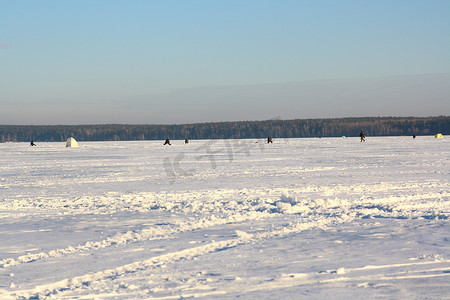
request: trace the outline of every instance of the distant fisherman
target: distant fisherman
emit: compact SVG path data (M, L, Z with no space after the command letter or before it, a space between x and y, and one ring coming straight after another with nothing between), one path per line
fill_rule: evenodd
M267 139L267 143L273 143L272 138L269 136Z
M164 145L171 145L171 144L169 139L166 139Z
M361 142L364 142L365 140L365 135L363 131L361 130L359 135L361 139Z
M36 145L33 140L30 142L30 146L36 146Z

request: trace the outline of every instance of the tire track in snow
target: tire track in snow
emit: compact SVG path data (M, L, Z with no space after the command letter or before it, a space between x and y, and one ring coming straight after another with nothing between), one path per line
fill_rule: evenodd
M287 288L295 286L316 285L340 285L352 283L356 283L361 287L376 287L378 282L388 282L394 280L423 279L427 278L442 277L450 276L450 272L444 272L449 269L450 265L446 268L428 269L413 271L401 271L388 274L380 273L369 275L351 274L357 271L372 269L377 269L398 268L408 266L421 266L439 264L450 264L450 260L442 260L440 261L433 261L420 263L387 265L377 266L370 266L359 268L347 269L343 268L332 271L326 274L309 273L287 274L282 274L275 278L264 278L258 277L255 281L261 282L244 286L238 286L239 290L222 289L218 288L216 292L223 294L235 293L244 291L246 293L257 291ZM247 281L253 281L251 279Z
M166 264L173 263L182 260L189 260L204 255L251 243L260 240L269 239L275 237L283 237L295 233L315 228L319 228L325 230L330 227L347 221L346 219L340 218L329 218L327 219L319 218L314 221L303 223L299 223L291 224L281 229L250 234L237 230L236 232L237 238L221 241L214 242L204 245L173 252L150 258L150 259L135 262L111 269L75 277L48 284L42 285L30 290L17 290L8 294L9 297L15 297L18 299L40 299L40 297L47 297L52 296L69 291L74 291L79 289L88 288L96 282L110 280L114 280L119 277L127 274L134 273L148 269L162 266Z
M183 282L175 281L176 287L165 287L164 292L175 297L152 297L152 299L184 298L195 297L204 297L216 295L245 294L264 291L275 290L300 286L306 286L349 285L367 288L375 288L395 280L405 280L444 277L450 276L450 260L435 260L431 261L382 265L369 265L359 268L342 268L321 272L299 273L283 273L274 277L267 276L249 277L242 281L237 280L235 284L224 287L223 278L216 281L209 281L206 286L199 280L187 285ZM407 269L407 271L395 270L387 274L384 273L385 269L400 269L408 267L424 267L429 265L430 268L415 270ZM367 271L370 270L382 270L383 272L375 274L358 274L362 271ZM126 291L129 293L120 295L126 297L139 296L133 294L133 291ZM441 265L441 267L433 268L436 265Z
M85 252L113 246L121 245L148 240L166 239L176 234L188 231L203 229L218 225L249 221L257 219L266 218L275 216L275 214L253 212L248 214L234 215L222 219L208 218L198 219L186 222L179 222L173 226L164 229L148 228L137 231L129 231L125 233L119 233L113 236L97 242L88 242L82 245L76 246L70 246L60 249L56 249L46 252L23 255L16 258L7 258L0 261L0 269L16 266L20 264L29 263L42 259L54 258L81 252Z
M0 269L6 268L47 258L61 257L66 255L147 240L168 238L175 234L230 223L243 222L258 219L272 217L280 214L301 214L305 216L324 216L333 215L353 219L364 217L413 218L433 218L448 219L450 212L450 201L444 201L450 197L450 193L443 191L436 193L423 193L404 196L393 195L388 197L382 197L372 198L366 194L360 201L354 201L350 202L346 199L336 198L330 198L309 200L304 196L304 191L330 193L330 187L309 187L302 189L250 190L246 189L236 190L225 190L221 192L222 199L214 199L213 201L193 200L197 197L208 198L213 195L209 192L188 193L189 197L186 201L186 192L167 196L146 205L155 205L160 209L168 211L174 210L175 206L188 202L193 207L191 212L200 212L204 214L212 214L212 208L221 207L221 212L229 215L223 218L217 218L213 215L205 218L178 223L169 228L148 228L137 231L129 231L125 233L120 233L97 242L87 242L83 245L71 246L46 252L26 254L15 258L7 258L0 260ZM226 198L235 198L241 193L259 196L255 199L270 195L266 200L259 201L258 205L251 205L255 198L247 199L235 207L220 206L216 204L226 202ZM403 186L391 185L388 190L403 188L409 189L411 185L407 184ZM367 190L378 193L383 187L375 186ZM273 200L273 193L283 194L282 199ZM422 201L426 199L438 199L431 208L429 201ZM284 196L284 194L301 195L302 198ZM332 189L338 193L343 187L337 186ZM142 200L141 195L134 195L135 198ZM359 192L361 187L351 187ZM411 186L419 187L418 183ZM238 211L248 211L242 214ZM153 195L149 199L156 199Z

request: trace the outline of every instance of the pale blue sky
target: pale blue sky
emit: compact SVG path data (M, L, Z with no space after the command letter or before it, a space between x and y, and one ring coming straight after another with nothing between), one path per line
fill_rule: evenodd
M359 116L391 116L410 115L421 116L450 114L450 0L368 0L266 1L262 0L218 1L202 0L120 1L108 0L40 1L0 0L0 124L188 123L193 122L300 118Z

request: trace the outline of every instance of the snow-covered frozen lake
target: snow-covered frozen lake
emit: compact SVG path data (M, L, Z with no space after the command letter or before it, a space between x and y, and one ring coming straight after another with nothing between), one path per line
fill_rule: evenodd
M273 144L266 144L264 140L223 140L173 141L173 146L162 146L163 141L117 142L79 142L80 148L65 148L65 143L37 143L36 148L24 143L0 143L0 299L179 299L183 298L224 299L450 299L450 140L431 137L368 137L364 144L356 138L275 139Z

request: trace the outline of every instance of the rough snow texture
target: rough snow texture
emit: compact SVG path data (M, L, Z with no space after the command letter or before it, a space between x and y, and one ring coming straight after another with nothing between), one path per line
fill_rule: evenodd
M273 144L265 144L263 140L230 140L174 142L172 146L163 146L161 142L99 142L81 143L78 149L66 149L64 143L38 143L37 148L24 144L0 143L0 299L128 299L235 298L292 299L413 298L442 299L450 296L450 184L450 144L448 139L393 137L369 137L364 144L355 138L279 139Z

